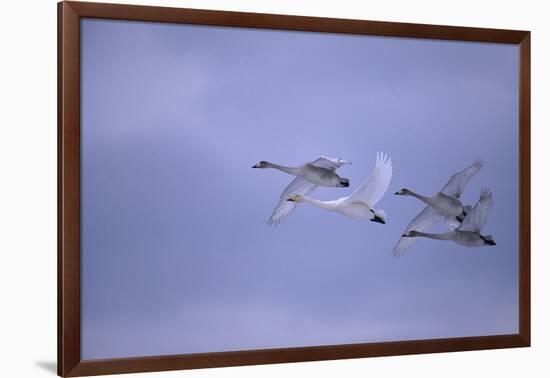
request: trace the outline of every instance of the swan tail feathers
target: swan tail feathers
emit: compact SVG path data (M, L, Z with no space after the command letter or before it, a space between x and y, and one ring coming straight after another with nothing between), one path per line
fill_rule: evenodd
M384 220L386 220L387 216L386 212L384 210L380 209L373 209L373 211L374 215L383 219Z

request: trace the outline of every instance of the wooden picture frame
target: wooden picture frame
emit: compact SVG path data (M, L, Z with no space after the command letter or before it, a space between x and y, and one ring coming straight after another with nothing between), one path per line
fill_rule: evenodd
M261 364L370 357L530 346L530 31L521 31L367 21L190 9L74 2L60 2L58 6L58 375L63 376L78 376ZM82 360L80 350L80 209L80 22L81 18L98 18L254 28L261 28L415 38L420 38L514 44L519 46L519 154L520 158L519 191L519 333L506 335L323 346L208 353L99 360Z

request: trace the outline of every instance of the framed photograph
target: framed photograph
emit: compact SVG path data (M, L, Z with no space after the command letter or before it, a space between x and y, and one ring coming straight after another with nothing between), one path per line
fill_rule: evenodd
M78 2L61 2L58 6L59 25L58 70L59 183L58 196L58 373L62 376L77 376L530 346L530 32L522 31Z

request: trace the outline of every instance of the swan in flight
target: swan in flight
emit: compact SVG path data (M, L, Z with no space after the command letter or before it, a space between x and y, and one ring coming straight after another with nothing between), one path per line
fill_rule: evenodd
M448 230L453 230L459 227L461 223L453 216L445 216L436 211L432 206L427 205L412 221L408 224L403 232L403 235L408 234L408 232L413 230L418 231L427 231L437 223L441 221ZM411 237L406 237L402 236L392 250L392 255L398 257L401 255L415 243L416 239ZM465 211L468 213L472 210L470 205L465 206Z
M445 216L452 216L456 217L458 221L462 221L467 214L467 213L459 198L470 180L483 166L483 160L477 159L472 165L454 174L440 192L439 192L432 196L423 196L405 188L400 190L395 193L397 195L406 195L415 197L432 207L441 214Z
M454 174L443 188L440 193L448 197L453 197L459 201L462 211L459 216L446 214L438 210L429 203L416 217L412 219L403 232L404 235L413 230L425 232L432 228L437 223L442 221L447 229L451 231L460 226L461 222L464 218L464 213L468 214L472 206L463 206L459 199L466 186L472 177L480 170L483 165L483 160L477 159L472 165L461 171ZM392 255L397 257L401 255L415 243L416 239L411 237L401 237L395 246L392 251ZM395 194L406 195L408 189L402 189Z
M252 167L255 168L275 168L294 175L299 170L311 171L309 175L298 175L283 191L278 202L269 219L267 224L275 226L281 222L294 211L296 207L296 203L287 201L290 196L297 194L310 194L319 186L340 186L345 187L349 186L349 180L341 178L333 172L345 164L351 164L351 162L341 159L337 159L325 156L322 156L316 160L308 163L301 167L296 168L284 167L263 161ZM311 181L307 178L318 174L320 171L322 176L317 176L317 179ZM315 183L324 181L325 185ZM337 183L337 185L326 185L329 183ZM321 178L323 177L329 177L328 181ZM338 177L338 181L333 178Z
M463 221L459 227L446 233L438 234L427 233L417 230L410 230L402 236L407 238L422 237L439 240L450 240L460 245L468 247L490 246L497 245L491 235L481 235L481 231L486 223L493 204L493 199L491 191L483 187L479 200Z
M338 212L344 215L352 218L361 220L368 219L372 221L384 224L386 216L384 211L374 207L386 192L392 177L392 163L390 157L383 153L378 153L375 167L370 177L364 183L348 196L331 201L322 201L311 198L304 194L296 194L289 197L286 201L297 202L305 202L322 209Z
M314 161L306 163L298 167L289 167L280 165L265 161L261 161L253 166L251 168L273 168L292 175L302 177L308 181L318 186L335 187L349 187L349 180L346 178L342 178L333 171L337 168L334 168L335 164L345 164L350 163L344 160L329 158L324 156Z

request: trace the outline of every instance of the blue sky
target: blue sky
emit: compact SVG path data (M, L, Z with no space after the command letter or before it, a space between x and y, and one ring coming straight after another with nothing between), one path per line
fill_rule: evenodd
M84 19L81 26L82 42L82 358L89 359L466 336L517 333L518 318L518 53L515 45L394 38ZM395 172L387 194L378 205L388 213L387 225L350 219L303 204L276 229L265 224L290 176L276 171L249 168L262 159L294 166L326 154L354 161L338 172L351 180L351 188L320 188L312 196L327 200L347 195L371 173L378 150L391 155ZM493 189L495 206L484 232L493 235L498 245L490 248L466 248L453 244L422 239L399 260L389 254L409 220L423 208L414 198L392 196L402 186L427 194L437 192L454 172L472 163L479 155L487 164L464 191L464 203L475 203L483 185Z

